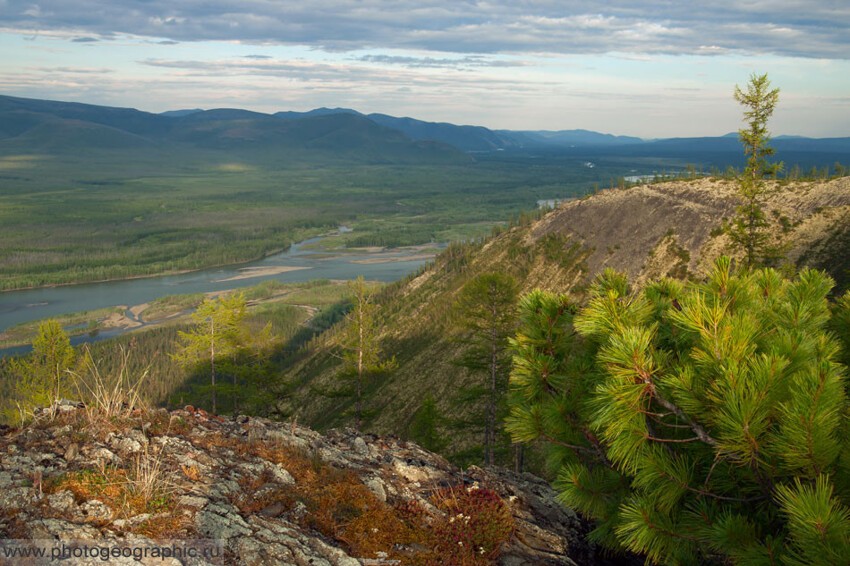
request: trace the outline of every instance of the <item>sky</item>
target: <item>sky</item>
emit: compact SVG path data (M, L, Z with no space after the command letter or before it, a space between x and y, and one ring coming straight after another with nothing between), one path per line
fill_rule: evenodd
M153 112L178 109L235 107L264 112L342 107L441 122L481 125L494 129L536 130L583 129L647 138L722 135L742 128L742 110L732 96L735 85L745 86L752 73L768 73L773 86L780 88L780 102L769 126L773 135L850 136L850 0L610 0L605 2L562 0L397 0L0 0L0 94L136 108Z

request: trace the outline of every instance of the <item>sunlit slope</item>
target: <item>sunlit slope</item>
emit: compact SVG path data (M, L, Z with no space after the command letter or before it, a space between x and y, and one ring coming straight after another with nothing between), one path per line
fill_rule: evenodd
M396 355L399 367L389 375L374 380L368 388L366 406L373 410L367 428L384 432L405 433L416 410L428 394L432 395L442 413L462 420L469 411L459 392L479 379L455 364L461 347L453 337L452 304L464 283L479 273L506 272L517 278L525 292L535 288L570 292L580 298L593 276L608 267L625 272L639 285L655 277L701 278L714 258L729 251L729 241L720 228L736 209L733 182L704 179L651 185L608 191L567 203L539 219L507 230L481 245L458 245L450 247L430 268L385 292L379 299L383 319L383 347L387 355ZM778 239L787 245L789 263L816 266L828 270L844 289L848 286L847 258L850 254L850 177L826 182L776 185L767 206ZM341 387L338 376L341 366L336 350L336 329L329 330L297 363L288 375L296 390L281 408L313 426L326 427L350 423L351 399L327 395ZM463 442L454 440L448 451L465 448L470 440L467 434Z

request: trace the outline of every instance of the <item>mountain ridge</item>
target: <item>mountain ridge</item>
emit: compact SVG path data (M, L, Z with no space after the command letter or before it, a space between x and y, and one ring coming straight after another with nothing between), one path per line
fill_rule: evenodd
M730 156L740 153L737 133L715 136L651 139L597 132L583 129L561 130L519 130L491 129L481 126L425 121L410 117L397 117L380 113L365 114L350 108L317 108L306 112L280 111L273 114L234 108L172 110L156 114L129 108L122 108L80 103L33 99L0 95L0 145L11 147L16 136L40 123L46 128L52 125L70 130L77 120L125 131L148 139L149 143L161 143L181 127L202 122L253 120L267 128L273 121L297 123L310 118L347 115L360 117L404 135L412 142L432 142L441 143L467 153L550 151L603 150L617 155L698 158L702 154L723 154L728 162ZM772 140L777 150L799 152L825 152L840 158L844 152L850 153L850 137L816 138L794 135L779 135ZM356 137L350 141L350 147L356 147L360 141ZM433 145L418 146L427 153ZM81 135L77 142L85 143L88 138ZM46 115L66 122L46 120ZM52 148L58 144L44 144Z
M31 152L76 153L94 150L110 151L145 147L178 152L182 146L207 150L252 151L259 149L286 152L294 150L320 156L326 161L348 159L369 163L457 163L471 160L461 150L442 143L411 139L401 132L378 124L356 113L318 112L292 120L284 120L268 114L232 108L192 111L175 111L165 114L154 114L131 109L0 96L0 151L10 154Z

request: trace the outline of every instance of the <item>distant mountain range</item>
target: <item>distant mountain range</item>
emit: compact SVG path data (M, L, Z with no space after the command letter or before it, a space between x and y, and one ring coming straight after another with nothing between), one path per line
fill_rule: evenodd
M577 152L588 155L599 153L637 157L660 157L688 159L700 162L728 162L741 153L740 144L735 133L717 137L678 138L650 140L584 130L538 131L491 130L485 127L431 122L382 114L364 114L348 108L319 108L306 112L287 111L269 114L239 109L184 109L155 114L132 109L0 96L0 151L76 151L86 149L115 149L180 144L209 149L248 150L275 148L334 154L369 161L469 161L469 154L501 151L514 152ZM850 137L818 139L795 136L778 136L771 142L778 152L823 154L818 161L847 159L850 149Z
M444 163L467 162L472 159L462 150L436 140L413 139L402 132L379 124L359 114L347 112L315 112L288 119L240 109L184 110L156 114L130 109L0 96L0 153L23 152L74 153L96 150L137 150L145 148L180 150L187 148L236 151L271 151L283 156L318 156L322 159L344 159L369 163Z

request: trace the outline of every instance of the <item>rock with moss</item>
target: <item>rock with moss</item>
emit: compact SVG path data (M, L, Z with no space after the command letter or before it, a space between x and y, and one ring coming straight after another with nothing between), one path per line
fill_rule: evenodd
M584 533L590 529L572 512L556 502L554 491L539 479L527 474L519 476L499 468L459 470L441 457L399 438L359 433L353 429L334 430L325 435L294 424L241 416L225 419L191 407L177 411L130 411L111 419L98 419L96 413L79 406L72 411L48 413L25 428L6 431L0 442L0 538L13 539L16 545L37 544L53 547L89 544L101 548L154 548L169 544L206 544L213 553L185 564L310 564L347 565L391 563L445 563L522 565L603 563L595 547L584 540ZM131 562L119 557L115 563Z

